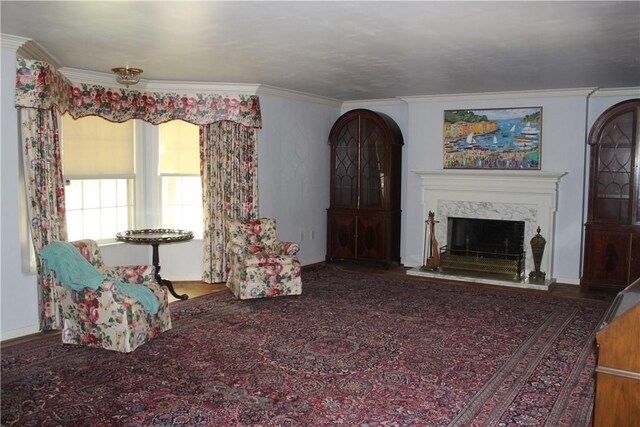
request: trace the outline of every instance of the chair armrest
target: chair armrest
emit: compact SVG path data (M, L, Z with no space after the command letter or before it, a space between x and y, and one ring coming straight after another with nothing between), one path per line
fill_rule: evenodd
M233 243L228 243L227 247L226 248L227 252L230 256L234 256L238 258L239 259L243 259L247 251L246 247Z
M146 284L155 282L155 267L152 265L132 265L130 266L113 266L105 267L105 274L108 279L121 281L133 284Z
M110 322L109 318L113 316L114 305L124 305L122 304L132 305L139 302L134 298L121 294L118 289L114 280L110 279L105 279L97 290L95 297L99 303L98 308L100 312L100 322L93 322L96 323L103 323L107 324ZM85 289L85 294L88 299L92 298L87 293ZM88 292L92 292L89 289Z
M299 252L300 248L299 244L292 242L276 240L271 244L270 249L277 254L286 255L295 255Z
M98 288L94 289L88 288L84 288L81 292L84 296L81 302L92 304L94 308L99 308L103 310L110 310L113 304L134 303L134 299L125 297L119 293L114 280L108 279L104 279ZM57 285L65 289L59 281ZM65 290L68 292L77 292L75 291Z
M111 279L105 279L97 290L96 294L98 299L105 307L110 307L109 302L114 302L120 304L126 302L131 303L135 300L125 297L119 293L115 283L115 280ZM85 290L85 294L92 291L89 290Z
M120 292L116 283L116 281L109 279L105 279L101 284L96 293L97 293L100 300L104 304L108 304L108 301L112 301L118 304L122 304L125 303L130 305L136 303L141 304L139 300L134 297L126 295ZM150 282L140 283L138 284L149 289L161 303L166 297L166 292L155 280ZM131 284L137 284L139 283L129 282Z

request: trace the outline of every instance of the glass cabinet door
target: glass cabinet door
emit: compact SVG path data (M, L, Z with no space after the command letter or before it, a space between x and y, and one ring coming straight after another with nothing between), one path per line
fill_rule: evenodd
M342 129L335 144L334 163L334 199L333 201L336 206L357 206L358 198L358 120L357 118L348 122Z
M632 181L634 174L633 168L634 160L633 138L635 133L633 128L634 122L634 112L627 112L616 117L604 127L597 148L598 152L595 181L596 198L595 203L594 220L603 222L628 223L631 208L630 197L635 196Z
M368 207L372 208L383 207L385 195L385 178L384 174L386 162L387 151L383 132L379 125L372 121L366 120L361 120L361 176L360 207Z

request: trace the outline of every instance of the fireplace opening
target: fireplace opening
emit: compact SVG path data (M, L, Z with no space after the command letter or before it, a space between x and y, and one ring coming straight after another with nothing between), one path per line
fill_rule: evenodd
M514 257L521 254L524 250L524 233L525 225L524 221L494 220L449 217L447 231L448 229L447 243L450 253L458 255L476 255L480 254L487 257L515 259Z
M525 258L524 243L525 221L518 221L449 217L447 225L447 244L441 248L440 261L440 267L442 271L484 277L492 277L519 281L523 279Z

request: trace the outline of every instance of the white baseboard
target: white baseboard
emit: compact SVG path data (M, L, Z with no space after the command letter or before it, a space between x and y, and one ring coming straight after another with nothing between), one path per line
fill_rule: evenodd
M202 281L202 275L194 276L196 275L179 276L175 276L171 275L173 276L166 278L169 280L173 283L173 282L192 281Z
M33 334L40 332L38 324L33 326L26 327L24 328L16 329L8 331L2 331L0 334L0 341L4 341L7 340L21 337Z
M557 283L567 284L580 286L580 279L576 278L557 277L556 280Z

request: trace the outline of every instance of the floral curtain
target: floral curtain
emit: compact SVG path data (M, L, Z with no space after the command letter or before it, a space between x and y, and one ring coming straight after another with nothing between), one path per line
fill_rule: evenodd
M17 58L15 107L21 110L25 173L30 200L33 240L36 252L53 240L67 240L62 170L57 129L57 115L67 112L75 118L93 115L115 122L123 122L132 119L140 119L153 124L179 119L201 126L201 136L206 142L206 155L203 154L201 167L205 189L203 204L211 209L205 215L211 223L206 229L205 253L224 244L224 236L210 237L222 231L221 220L223 211L217 209L218 205L231 207L238 217L251 217L257 204L257 193L255 165L255 129L261 127L261 115L258 97L253 95L147 92L118 88L110 88L82 83L73 83L46 62ZM38 267L41 322L41 330L57 327L55 303L51 284ZM204 261L211 266L203 275L210 281L221 281L224 276L224 264L215 253L204 257L216 261ZM214 178L222 180L215 184Z
M24 174L29 203L30 228L34 247L36 254L45 246L55 240L67 240L64 194L65 194L62 169L60 143L58 133L58 120L56 111L52 108L47 110L26 109L21 111L21 140L23 152ZM38 274L40 329L47 330L60 327L53 290L53 281L51 277ZM41 272L40 257L37 256L38 271Z
M121 88L110 88L83 83L72 83L63 75L44 62L18 58L17 64L16 99L17 108L49 109L55 106L61 115L67 112L75 119L91 115L98 116L113 122L122 122L132 119L140 119L153 124L158 124L172 120L180 119L198 125L203 125L221 121L231 121L255 128L261 128L261 117L258 97L254 95L234 95L186 93L143 92Z
M201 180L202 178L204 221L203 254L203 273L202 280L207 283L225 282L227 269L225 228L227 218L248 220L257 217L258 205L256 130L238 123L224 121L200 127Z

